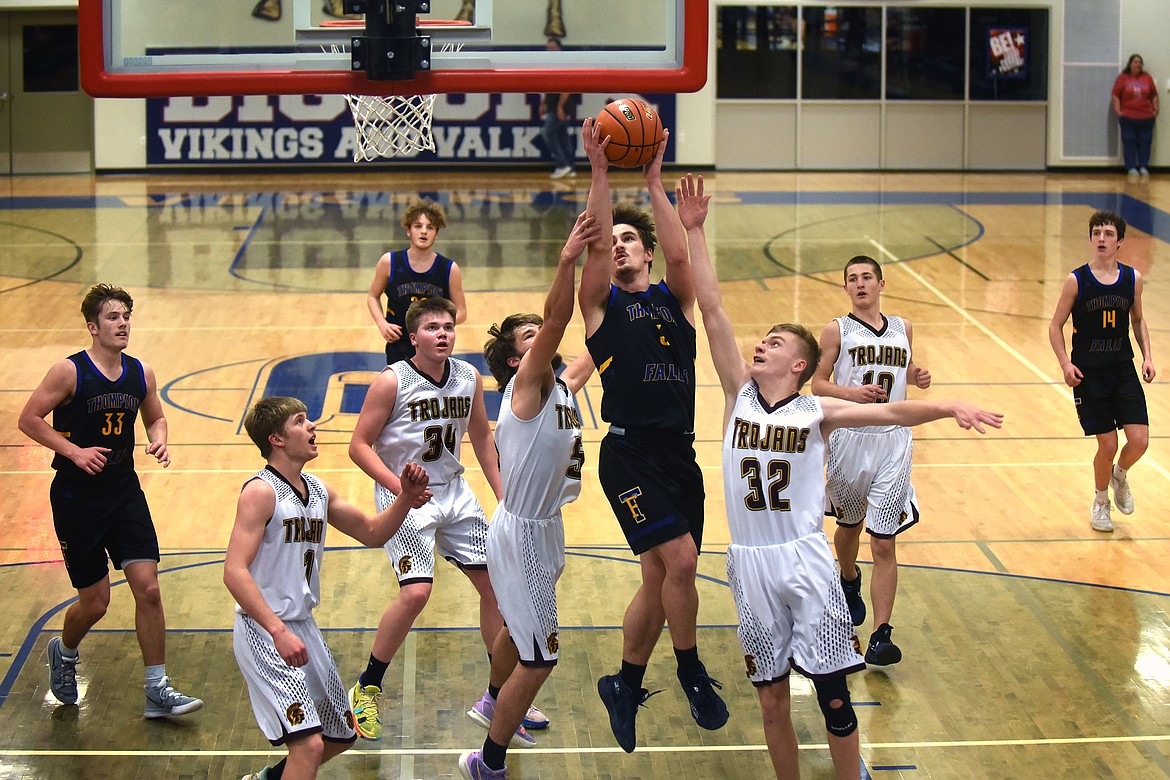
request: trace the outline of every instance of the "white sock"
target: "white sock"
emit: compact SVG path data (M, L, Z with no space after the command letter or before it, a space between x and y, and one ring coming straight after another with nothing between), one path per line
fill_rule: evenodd
M61 643L61 647L62 655L67 657L76 658L78 655L78 648L71 648L67 647L62 638Z
M145 667L145 676L147 685L157 687L158 683L165 677L165 664L149 665Z
M1108 502L1108 490L1097 490L1096 493L1096 502L1103 504Z
M1127 470L1115 465L1113 469L1113 476L1116 480L1120 481L1124 481L1127 474Z

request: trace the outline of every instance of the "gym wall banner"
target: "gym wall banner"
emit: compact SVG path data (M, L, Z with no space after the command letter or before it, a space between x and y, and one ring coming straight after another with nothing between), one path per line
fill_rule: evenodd
M146 102L147 166L267 166L352 163L355 139L354 122L344 96L337 95L148 98ZM365 166L391 165L396 162L486 164L553 164L541 137L540 94L438 94L432 130L437 150L361 164ZM576 141L579 159L585 162L578 136L585 116L596 116L605 104L619 97L638 97L655 107L667 128L675 127L676 97L672 94L621 95L585 94L575 101L570 133ZM667 146L666 162L675 160L673 146Z
M988 76L992 78L1003 78L1022 79L1027 77L1027 51L1028 27L995 28L991 26L988 30Z

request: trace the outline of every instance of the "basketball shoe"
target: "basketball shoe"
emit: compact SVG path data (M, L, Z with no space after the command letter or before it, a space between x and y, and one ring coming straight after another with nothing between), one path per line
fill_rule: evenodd
M50 688L54 696L63 704L76 704L78 697L78 691L76 677L76 665L79 659L79 655L65 656L62 649L63 645L60 637L54 637L49 640L48 647L48 653L50 672Z
M1111 519L1111 503L1107 500L1103 502L1094 500L1091 512L1091 526L1093 530L1109 533L1115 529Z
M155 684L145 685L146 701L144 712L144 718L159 718L187 714L203 708L204 702L197 698L180 693L171 686L169 677L164 676Z
M851 581L841 578L841 583L853 625L858 626L865 622L867 611L861 590L862 584L862 577L859 567L854 566L858 576Z
M704 666L700 663L698 672L685 675L680 671L678 677L690 704L691 714L700 727L710 730L716 730L725 725L729 717L728 708L715 689L722 689L721 683L708 675Z
M1134 511L1134 499L1128 483L1127 476L1119 479L1115 475L1110 478L1110 485L1113 491L1113 497L1117 507L1120 512L1127 515Z
M360 680L349 690L350 705L354 715L355 729L362 738L371 741L377 741L381 739L382 733L382 723L380 719L379 700L381 693L381 688L373 685L363 686Z
M550 719L539 709L534 705L529 707L521 726L529 730L540 730L547 729L550 724Z
M635 690L624 681L619 673L601 677L597 684L599 695L609 713L611 729L619 745L627 753L633 752L636 746L636 717L639 706L643 706L648 698L660 692L651 693L645 688Z
M864 657L867 664L878 666L889 666L898 663L902 658L902 653L899 647L891 641L892 627L889 623L884 623L875 630L870 638L868 647Z
M466 713L471 719L486 729L490 729L497 701L485 691L483 697ZM510 746L520 748L529 748L536 745L536 740L526 730L522 724L516 730L510 740Z
M507 766L500 770L493 770L487 767L482 758L481 751L469 751L461 754L459 761L460 773L465 780L504 780L507 776Z

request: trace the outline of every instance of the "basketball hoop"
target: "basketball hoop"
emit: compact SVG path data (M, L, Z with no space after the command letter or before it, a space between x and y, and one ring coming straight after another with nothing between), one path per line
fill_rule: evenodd
M354 162L371 161L381 158L412 157L423 151L436 151L432 132L433 110L437 94L379 96L346 94L345 98L353 116L355 131ZM464 43L460 42L443 42L439 49L441 53L462 51ZM326 21L322 26L337 27L361 26L348 20ZM427 26L466 26L466 22L430 20ZM349 53L349 47L339 44L329 44L328 53Z

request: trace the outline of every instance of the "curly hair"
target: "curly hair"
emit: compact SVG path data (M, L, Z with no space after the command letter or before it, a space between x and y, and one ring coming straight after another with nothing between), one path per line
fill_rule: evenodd
M427 196L412 202L405 212L402 219L402 226L408 231L419 215L426 215L434 228L437 230L445 228L447 223L444 207Z

